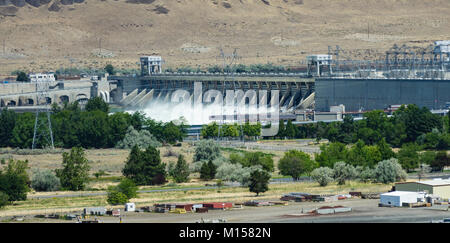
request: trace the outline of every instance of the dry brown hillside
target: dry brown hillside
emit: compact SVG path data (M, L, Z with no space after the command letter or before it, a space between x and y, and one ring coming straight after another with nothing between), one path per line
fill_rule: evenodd
M0 0L0 74L9 74L12 70L42 71L66 67L100 67L107 63L112 63L118 67L135 68L140 54L161 54L166 61L166 67L220 64L219 47L230 54L235 47L242 58L237 62L246 64L270 62L281 65L294 65L308 53L327 53L327 46L339 45L353 57L360 58L379 55L394 44L427 45L435 40L450 39L450 0L163 0ZM108 57L98 58L99 49Z

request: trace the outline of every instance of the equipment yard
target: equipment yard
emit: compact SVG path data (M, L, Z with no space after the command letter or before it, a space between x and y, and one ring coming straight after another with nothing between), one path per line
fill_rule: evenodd
M104 223L181 223L212 222L243 223L353 223L364 223L368 222L387 223L429 223L438 221L450 217L450 213L447 207L417 208L398 208L378 207L379 200L375 199L367 199L351 198L353 199L341 200L334 202L291 202L287 205L278 205L259 207L246 206L224 210L210 210L206 213L195 213L191 212L183 213L130 212L121 212L121 217L107 216L90 216L91 220L95 218ZM331 207L342 206L346 208L351 208L351 212L345 212L326 215L302 215L302 210L305 212L327 206ZM33 222L44 222L53 223L57 222L66 223L71 223L78 222L74 219L69 220L53 219L45 219L28 216L26 217L11 219L12 222L16 221Z

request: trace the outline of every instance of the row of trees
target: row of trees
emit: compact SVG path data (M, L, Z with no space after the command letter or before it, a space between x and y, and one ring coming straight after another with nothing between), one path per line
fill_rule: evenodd
M261 135L261 123L254 124L246 123L243 125L238 125L237 123L233 124L221 124L220 126L215 122L211 123L211 124L203 126L201 132L201 137L208 139L212 138L225 137L230 139L243 136L242 137L252 138L255 139Z
M337 161L344 161L349 164L355 166L360 166L374 168L380 161L392 158L397 158L403 169L404 169L410 172L425 165L430 167L434 171L442 171L445 166L450 166L450 158L445 151L427 151L421 152L421 146L414 143L405 144L399 149L398 153L394 153L389 145L382 139L377 145L365 145L363 141L359 140L356 144L349 148L344 143L336 142L321 146L321 153L315 155L315 159L319 166L326 166L332 168Z
M99 97L89 99L83 110L77 102L58 107L55 103L52 108L51 120L55 144L58 147L70 148L79 146L86 148L110 148L114 147L125 138L127 133L134 133L130 127L138 132L145 131L149 131L136 138L154 137L159 143L172 144L181 141L186 134L186 128L185 121L181 120L177 125L173 122L164 123L155 121L145 117L142 113L136 112L132 114L124 112L117 112L113 114L109 114L109 106ZM5 108L0 113L0 147L9 147L30 148L32 144L35 118L35 114L31 113L26 113L18 114ZM45 147L49 145L47 140L39 140L38 147ZM118 147L126 147L130 140L125 144ZM43 113L41 119L46 119ZM44 126L40 129L46 129Z
M285 153L283 157L279 162L278 167L282 175L290 176L295 180L299 179L302 176L308 175L322 186L326 186L329 182L336 181L340 185L344 185L346 180L353 180L357 179L365 182L370 181L385 183L390 183L406 179L406 173L396 158L385 159L377 163L372 167L365 165L355 165L347 163L343 161L337 161L331 164L325 165L311 159L309 155L300 151L292 150Z
M369 145L373 145L377 144L383 139L392 146L400 148L403 144L410 143L416 143L426 149L432 149L445 150L450 148L450 113L446 116L442 117L432 113L426 107L420 108L413 104L407 106L403 106L399 109L389 118L382 110L377 110L364 113L364 119L356 121L350 116L345 116L342 122L336 122L328 123L320 122L316 124L307 124L296 127L289 122L285 127L283 122L280 122L280 129L277 137L284 138L315 138L319 140L325 138L332 142L338 142L346 144L352 144L360 140Z

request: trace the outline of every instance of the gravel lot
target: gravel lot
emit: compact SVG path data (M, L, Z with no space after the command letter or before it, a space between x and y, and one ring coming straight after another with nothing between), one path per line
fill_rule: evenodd
M396 208L378 207L379 199L350 199L334 202L303 202L301 203L291 202L286 206L246 207L241 209L223 210L211 210L207 213L188 213L184 214L162 213L150 213L122 212L122 223L194 223L202 219L209 220L225 219L227 223L427 223L433 220L440 220L450 217L450 211L446 211L428 208ZM293 216L301 214L301 210L307 211L324 206L337 206L339 205L352 208L352 212L331 215L311 216ZM28 218L23 222L74 222L76 221L65 221L50 219L40 219ZM104 216L106 217L99 217L102 222L107 223L119 223L119 217Z

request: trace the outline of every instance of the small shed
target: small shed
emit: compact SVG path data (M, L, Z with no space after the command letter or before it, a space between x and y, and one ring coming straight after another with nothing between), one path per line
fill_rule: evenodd
M135 203L126 203L125 206L125 211L134 212L136 208Z
M394 206L401 207L403 203L416 203L423 200L425 195L426 194L418 192L398 191L394 191L392 192L384 193L380 195L380 204L384 206Z

